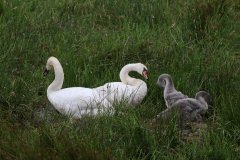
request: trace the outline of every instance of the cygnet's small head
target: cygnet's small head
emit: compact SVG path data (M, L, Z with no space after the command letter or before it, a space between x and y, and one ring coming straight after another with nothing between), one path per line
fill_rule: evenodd
M147 77L148 72L147 67L144 65L140 63L137 63L137 70L136 70L139 74L144 75L142 76L146 79L148 79L148 75Z
M164 90L165 88L165 82L162 75L160 75L158 79L157 84L160 88Z
M43 72L43 76L46 76L48 74L49 70L53 68L53 63L56 62L60 62L56 59L58 58L52 57L50 57L47 62L45 71Z
M210 94L204 91L199 91L196 95L196 97L194 98L199 99L201 97L205 100L208 105L210 105L211 99L211 98Z
M210 94L206 92L207 93L203 95L205 96L203 97L207 103L209 105L210 105L211 99L211 98Z

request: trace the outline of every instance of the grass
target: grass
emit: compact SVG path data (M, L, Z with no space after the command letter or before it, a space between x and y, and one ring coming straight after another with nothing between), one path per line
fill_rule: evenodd
M130 0L101 1L91 0L24 0L16 0L12 1L0 1L0 35L1 39L0 48L0 90L0 159L140 159L239 159L240 113L240 86L239 68L240 64L240 3L236 0L201 0L191 1L183 0L179 1L147 0L134 1ZM119 73L124 64L140 62L147 65L149 71L148 92L141 105L128 111L126 115L120 115L96 117L85 117L73 124L70 123L68 117L61 115L55 110L51 111L44 119L37 118L39 110L48 109L51 105L46 96L46 90L48 86L54 79L54 72L50 71L47 77L42 76L47 60L51 55L57 57L61 63L65 74L63 88L78 86L92 88L100 86L108 82L120 81ZM174 122L156 125L154 121L157 114L166 108L163 96L163 91L157 87L156 82L159 75L167 72L173 79L176 89L193 98L198 91L203 90L211 94L213 107L203 116L207 128L201 130L201 134L190 141L185 141ZM133 72L129 75L142 79L141 75Z

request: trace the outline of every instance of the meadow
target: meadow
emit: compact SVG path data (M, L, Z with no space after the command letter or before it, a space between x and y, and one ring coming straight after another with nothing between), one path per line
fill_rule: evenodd
M0 159L219 159L240 159L240 70L240 0L234 0L82 0L0 0L0 133ZM144 80L148 87L147 95L139 106L131 108L123 115L117 113L113 116L84 117L72 124L67 116L62 115L55 110L48 100L46 92L48 86L54 79L54 71L51 69L47 77L42 76L47 60L51 56L57 57L62 65L65 76L63 88L72 87L80 87L95 88L109 82L119 82L119 72L125 64L141 62L147 66L149 79L145 81L142 76L135 72L131 72L130 76ZM165 73L171 75L176 89L193 98L197 92L202 90L210 93L212 98L211 107L203 117L204 126L198 135L191 135L190 139L186 138L178 129L177 123L156 124L156 115L166 108L162 90L156 84L159 75ZM123 112L124 104L114 107Z

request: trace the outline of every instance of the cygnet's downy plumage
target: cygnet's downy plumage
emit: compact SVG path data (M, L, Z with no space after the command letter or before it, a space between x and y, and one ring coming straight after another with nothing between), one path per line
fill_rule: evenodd
M190 122L202 120L200 114L204 114L207 110L211 100L211 98L210 94L204 91L201 91L196 94L195 99L191 98L187 98L177 101L172 107L167 109L163 111L159 114L157 116L157 121L161 120L164 121L172 119L174 116L178 119Z
M160 88L164 90L164 97L167 108L171 108L172 105L179 100L183 99L188 98L188 96L183 94L175 89L174 86L174 84L172 78L171 79L170 75L166 74L161 74L163 75L160 75L158 79L157 84ZM165 82L166 80L166 84Z

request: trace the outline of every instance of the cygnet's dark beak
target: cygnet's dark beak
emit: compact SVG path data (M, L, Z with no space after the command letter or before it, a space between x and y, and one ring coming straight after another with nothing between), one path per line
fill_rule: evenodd
M213 105L212 107L209 103L208 105L208 109L211 108L213 108Z
M49 70L47 70L47 67L43 73L43 76L46 76L48 74Z
M210 106L210 102L207 102L208 106L209 109Z
M165 88L165 86L163 86L160 84L158 84L159 80L157 83L157 84L159 87L160 88L164 90Z

